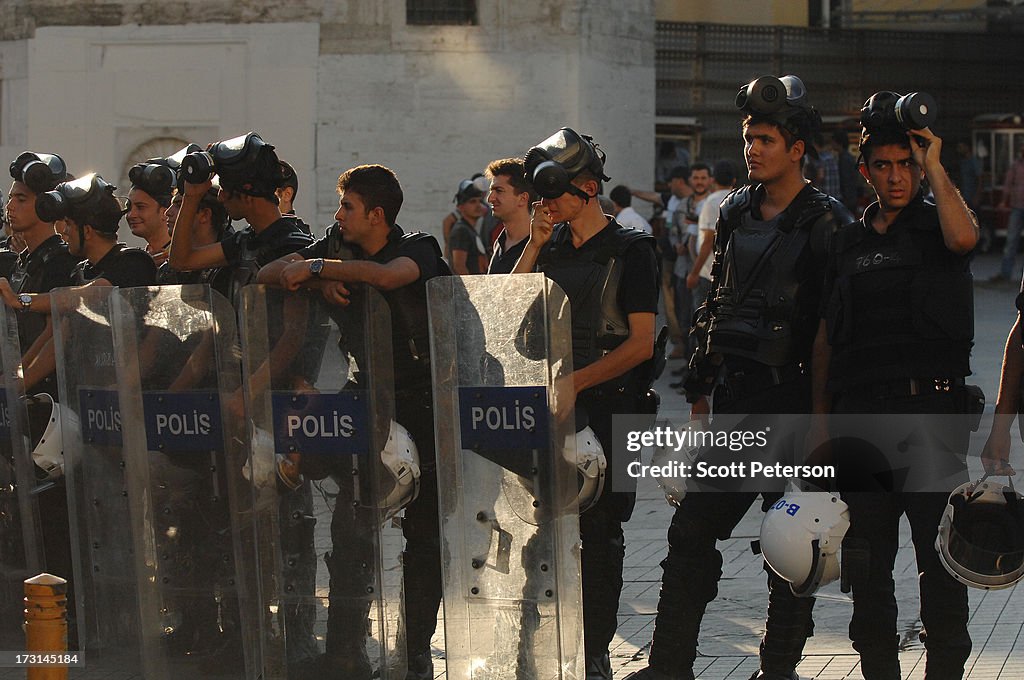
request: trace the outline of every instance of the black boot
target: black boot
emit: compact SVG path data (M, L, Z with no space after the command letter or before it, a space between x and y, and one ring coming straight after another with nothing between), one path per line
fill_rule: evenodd
M586 656L586 680L612 680L612 673L608 652L601 655Z
M427 651L409 655L408 660L408 668L406 680L433 680L434 675L431 651Z

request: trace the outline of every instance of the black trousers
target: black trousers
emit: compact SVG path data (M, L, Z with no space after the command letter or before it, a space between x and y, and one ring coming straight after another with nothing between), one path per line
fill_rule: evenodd
M403 559L407 646L408 655L430 652L430 641L434 633L443 592L441 561L441 550L432 399L431 391L427 389L396 392L396 420L408 429L419 450L421 470L419 493L416 499L406 507L402 527L406 543Z
M868 562L866 570L857 570L863 577L852 580L854 609L849 631L854 648L860 653L862 673L869 680L897 680L901 677L898 654L897 607L893 570L899 545L899 523L901 515L906 515L910 525L918 570L923 631L921 635L927 654L925 677L929 680L959 679L963 677L964 665L971 652L972 645L967 626L969 612L967 588L949 575L941 564L935 546L937 528L948 499L948 491L915 492L893 488L887 491L842 490L842 498L849 506L851 525L843 545L857 544L866 549ZM963 414L963 390L900 398L872 398L849 394L837 395L833 411L838 414ZM941 429L941 438L933 444L944 451L935 453L936 461L917 461L916 464L932 464L948 469L950 452L962 456L967 449L969 434L964 418L939 418L935 425L923 428L933 433ZM908 418L907 430L922 429ZM967 481L966 467L962 469L961 481Z
M722 556L716 545L718 540L726 540L758 497L763 496L762 508L767 507L778 498L778 494L734 491L687 493L677 508L668 531L669 553L662 563L663 577L649 666L659 671L684 677L692 674L701 622L708 604L717 597L719 581L722 575ZM767 569L769 598L765 634L760 647L761 669L766 672L790 674L800 661L805 641L813 632L812 611L815 599L794 597L788 583ZM810 388L807 380L803 378L735 398L726 394L716 395L715 413L750 414L804 413L809 411Z
M631 516L636 497L635 491L610 489L611 484L606 484L605 491L596 503L580 515L583 614L585 654L589 657L606 654L617 629L617 611L623 584L623 570L625 547L622 525ZM613 451L612 416L616 414L629 414L635 412L637 405L635 390L625 389L610 389L599 386L579 395L575 408L586 412L590 426L594 431L609 461L608 470L613 469L612 457Z

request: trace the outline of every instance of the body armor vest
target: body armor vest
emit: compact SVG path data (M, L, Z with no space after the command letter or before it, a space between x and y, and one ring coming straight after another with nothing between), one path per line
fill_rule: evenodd
M550 246L538 262L538 269L560 286L570 301L572 316L572 338L574 370L587 366L623 343L629 335L628 321L618 304L618 291L621 284L624 266L623 256L631 246L646 241L652 249L656 246L653 237L643 232L615 224L613 235L598 247L579 252L572 248L572 235L568 224L564 223L557 226L551 238ZM631 372L621 377L624 381Z
M29 272L29 258L27 254L24 260L18 256L10 276L10 284L16 293L24 292L24 287L31 274L43 268L58 255L69 250L65 241L58 239L54 240L48 239L38 248L38 260L33 260L33 271Z
M913 377L948 376L960 377L969 374L969 350L974 330L973 307L973 278L962 256L952 253L946 248L933 204L918 200L913 206L913 218L900 223L895 231L885 238L874 238L870 227L862 223L849 226L838 235L836 249L836 281L826 309L826 322L836 380L842 380L852 370L859 371L861 366L870 365L883 369L891 363L893 371L904 367L913 372ZM899 353L900 345L908 349L906 355Z
M747 186L731 194L722 205L719 242L725 244L712 273L716 282L707 329L707 353L740 356L768 366L783 366L806 361L817 326L817 309L830 236L841 216L852 217L832 199L808 185L797 196L785 211L771 220L757 220L751 213L751 189Z

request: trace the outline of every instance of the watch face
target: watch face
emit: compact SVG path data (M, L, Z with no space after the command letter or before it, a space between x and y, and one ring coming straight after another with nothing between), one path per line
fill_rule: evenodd
M309 268L311 273L315 275L319 275L323 269L324 263L323 259L316 259L310 262Z
M19 301L23 306L27 306L31 304L32 300L31 296L27 294L20 294L19 297Z

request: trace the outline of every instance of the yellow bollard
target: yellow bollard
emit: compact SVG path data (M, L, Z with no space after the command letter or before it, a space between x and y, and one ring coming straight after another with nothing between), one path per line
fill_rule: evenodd
M67 651L66 593L67 583L66 579L46 573L24 580L25 604L25 622L26 642L25 651L29 653L62 653ZM27 668L27 680L67 680L69 667L65 666L31 666Z

